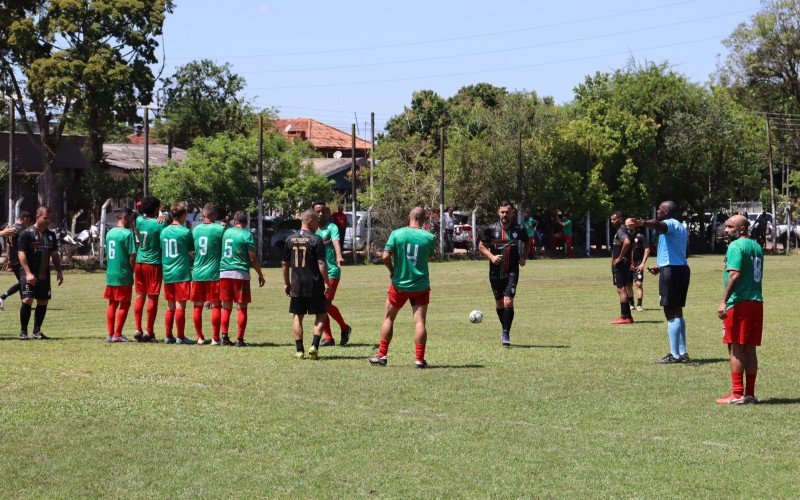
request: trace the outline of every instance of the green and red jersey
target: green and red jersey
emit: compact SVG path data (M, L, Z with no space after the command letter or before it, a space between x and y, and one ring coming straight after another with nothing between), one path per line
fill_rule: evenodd
M315 234L321 237L325 247L325 258L329 279L340 279L341 273L336 257L335 249L333 245L333 241L339 241L340 237L340 233L336 223L330 222L324 227L320 227Z
M764 256L762 247L756 242L749 238L740 237L730 243L727 250L725 260L724 284L727 288L729 276L728 270L736 270L742 273L732 293L725 304L728 309L740 302L749 301L763 302L762 285Z
M392 282L395 288L401 291L411 292L416 291L423 291L430 288L428 261L433 251L435 239L434 235L429 232L419 228L404 227L392 231L385 245L385 250L393 253L394 270L392 277Z
M172 224L164 228L160 233L160 244L161 260L164 284L191 281L191 269L192 261L190 254L194 249L194 243L192 237L191 231L183 225L176 224Z
M137 249L134 235L131 230L123 227L114 227L106 233L105 240L107 263L106 277L107 285L112 286L132 286L134 281L133 270L130 264L130 256L137 253Z
M194 264L192 272L192 281L215 281L219 280L220 267L220 261L222 253L222 240L225 227L220 224L214 223L204 223L194 227L192 234L195 249Z
M250 230L233 227L226 230L223 235L222 242L222 254L220 262L220 272L229 271L238 271L249 272L250 266L249 251L256 251L255 242Z
M139 242L139 248L137 253L136 262L141 263L155 265L161 265L161 249L160 234L167 224L164 222L158 222L156 219L139 215L136 220L136 231Z

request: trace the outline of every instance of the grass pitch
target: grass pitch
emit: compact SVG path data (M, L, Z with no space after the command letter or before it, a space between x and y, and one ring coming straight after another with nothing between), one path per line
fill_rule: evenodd
M247 340L257 345L248 349L105 343L103 274L67 274L65 284L55 290L43 331L58 340L18 342L18 299L12 297L0 317L0 497L287 497L448 497L607 496L798 497L798 410L800 406L800 373L797 300L800 258L768 256L765 266L765 329L757 391L762 405L719 408L713 401L729 391L729 371L716 310L721 294L722 256L691 258L692 279L686 311L690 364L663 366L653 363L668 351L665 321L657 303L657 279L645 278L645 311L635 314L636 325L609 326L619 312L607 258L531 262L521 271L511 349L501 349L485 261L431 264L433 286L427 358L434 370L414 370L410 311L400 313L386 368L372 367L365 360L375 352L388 275L382 266L346 267L336 301L353 328L352 346L323 348L320 361L294 361L288 306L278 268L266 270L267 286L253 293ZM477 307L486 314L483 324L469 324L468 312ZM164 306L162 300L157 324L161 338ZM130 316L125 333L132 336L133 322Z

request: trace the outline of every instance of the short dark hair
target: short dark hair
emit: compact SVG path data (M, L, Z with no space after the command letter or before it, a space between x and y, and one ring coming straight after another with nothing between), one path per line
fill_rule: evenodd
M141 202L140 209L141 213L148 216L153 216L157 214L161 205L161 201L157 197L153 196L146 196Z
M29 219L31 218L31 214L29 212L22 210L24 211L20 211L17 217L18 220L27 219L25 218Z
M205 204L202 211L204 217L212 218L212 216L214 217L218 217L218 209L216 205L210 202Z
M247 213L243 211L238 211L234 214L233 218L234 222L239 224L243 226L246 226L248 217Z
M51 213L51 209L47 206L46 205L43 205L39 206L36 212L36 217L46 213L48 214Z
M498 207L502 207L509 206L513 207L513 203L511 201L507 200L503 200L499 203Z
M613 212L612 212L611 216L615 216L618 218L622 219L624 216L622 211L617 210Z
M173 204L170 210L173 219L176 219L187 214L188 210L188 205L184 202L179 202L174 204Z
M312 208L318 205L326 206L326 202L321 200L316 200L312 202L311 206Z

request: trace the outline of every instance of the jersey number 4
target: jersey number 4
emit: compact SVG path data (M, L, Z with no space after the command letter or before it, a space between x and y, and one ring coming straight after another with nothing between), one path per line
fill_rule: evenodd
M418 257L419 245L413 245L413 253L412 250L412 245L407 243L406 250L406 255L407 259L413 262L416 267Z

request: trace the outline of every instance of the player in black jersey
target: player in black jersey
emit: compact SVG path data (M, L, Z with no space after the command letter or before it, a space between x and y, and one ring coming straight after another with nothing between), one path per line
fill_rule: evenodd
M621 211L614 211L610 218L611 225L615 232L612 247L612 258L611 263L613 283L616 287L619 297L621 316L610 324L630 324L634 322L631 313L630 305L628 301L627 287L630 281L630 258L629 258L631 243L627 228L624 224L624 219Z
M478 247L481 254L490 260L489 278L496 304L496 311L502 327L501 342L504 347L511 347L510 332L514 316L513 300L516 293L519 271L519 267L525 265L527 253L526 248L529 238L525 229L513 222L515 211L513 206L508 200L500 202L498 209L500 221L488 227L482 233Z
M282 266L286 294L291 297L289 311L293 316L293 329L296 345L295 357L301 359L305 357L303 341L303 319L306 314L315 314L312 345L308 352L310 359L318 359L318 353L327 313L327 303L325 295L329 290L329 282L325 257L325 248L322 238L315 234L320 222L319 215L312 210L306 210L301 217L301 230L286 238L284 259Z
M63 282L60 258L58 252L59 244L55 233L48 229L51 214L48 206L40 206L37 211L35 223L20 234L18 242L18 254L21 267L19 278L21 288L22 304L20 310L20 321L21 325L20 340L28 340L27 330L32 310L31 305L35 299L37 303L34 315L33 339L48 339L40 330L45 317L48 303L51 296L50 275L50 264L51 258L57 274L57 280L59 287Z
M21 211L18 215L16 222L13 226L0 231L0 236L8 238L8 261L12 268L16 283L0 296L0 310L4 310L5 305L5 301L8 297L17 293L20 289L19 279L18 279L20 268L18 253L18 241L20 233L30 226L31 220L30 214L26 211Z
M637 311L642 311L643 287L644 270L650 253L650 249L645 237L644 233L637 229L635 225L635 219L629 218L626 222L631 240L631 280L627 288L628 296L628 301L632 309L634 305L633 299L634 295L633 285L635 285L636 291L636 302L635 306Z

